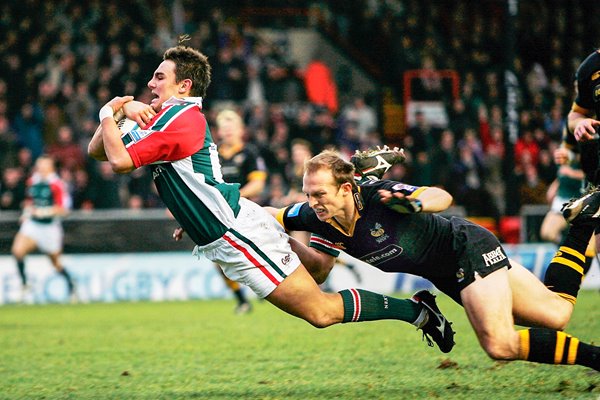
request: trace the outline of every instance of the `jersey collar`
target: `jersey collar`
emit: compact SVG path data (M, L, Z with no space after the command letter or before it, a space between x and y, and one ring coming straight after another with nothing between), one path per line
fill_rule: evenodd
M361 216L362 212L364 209L364 202L361 194L360 193L360 186L357 191L353 191L354 209L354 214L350 226L347 231L334 217L329 219L326 222L346 236L353 237L357 221Z
M178 98L173 96L163 103L162 108L164 108L168 106L176 105L180 105L188 103L193 103L197 104L202 110L202 102L203 98L201 97L188 97Z

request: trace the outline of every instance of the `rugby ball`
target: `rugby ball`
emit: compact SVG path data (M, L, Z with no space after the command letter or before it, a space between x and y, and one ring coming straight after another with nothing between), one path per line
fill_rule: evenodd
M127 133L134 129L138 128L138 124L133 120L128 118L129 117L124 117L117 122L117 125L120 131L124 133Z

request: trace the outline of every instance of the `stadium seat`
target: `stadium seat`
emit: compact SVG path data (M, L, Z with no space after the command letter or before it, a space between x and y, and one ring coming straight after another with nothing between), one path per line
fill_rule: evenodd
M515 244L520 243L521 219L519 216L504 216L500 218L499 227L499 236L502 242L505 243Z
M482 226L490 231L496 235L498 235L498 227L495 219L491 217L489 217L469 216L465 218L472 222Z

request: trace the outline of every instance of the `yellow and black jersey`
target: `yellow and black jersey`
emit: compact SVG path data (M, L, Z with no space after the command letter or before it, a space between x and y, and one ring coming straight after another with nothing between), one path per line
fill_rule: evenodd
M582 114L590 116L591 111L595 112L596 117L600 117L600 50L596 50L585 59L579 67L576 73L577 95L572 108L573 110Z
M497 238L489 231L462 218L446 218L437 214L425 213L402 214L393 210L381 202L378 190L400 191L406 194L415 193L422 188L387 180L379 180L359 185L360 190L355 199L359 213L352 231L348 233L342 230L332 221L320 221L307 202L292 205L282 210L278 216L279 221L289 231L307 231L312 233L309 246L335 257L342 251L383 271L409 273L429 279L441 290L459 302L459 291L473 281L475 270L481 277L494 270L508 265L508 260Z
M267 177L266 165L257 148L251 144L246 144L238 149L234 149L228 154L224 154L219 147L219 159L224 180L229 183L238 183L243 187L255 175L262 177Z

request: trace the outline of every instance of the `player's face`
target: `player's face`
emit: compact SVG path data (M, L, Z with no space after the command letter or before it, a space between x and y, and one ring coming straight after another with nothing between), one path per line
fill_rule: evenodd
M218 134L221 140L225 142L233 142L237 141L241 139L243 134L243 130L241 125L239 121L232 118L226 117L219 120L218 125Z
M187 91L182 91L181 89L182 85L176 82L175 67L175 63L170 60L164 60L155 71L152 78L147 85L155 97L152 99L150 104L155 111L160 111L163 103L172 97L182 97L187 95Z
M307 197L309 205L314 211L319 220L324 221L334 217L344 218L345 214L345 208L347 205L347 196L352 192L349 184L338 185L334 180L330 170L326 169L320 169L310 174L306 173L303 178L303 191Z
M42 157L41 157L36 161L35 168L36 172L37 172L43 176L47 176L54 172L54 164L52 160L48 158Z

